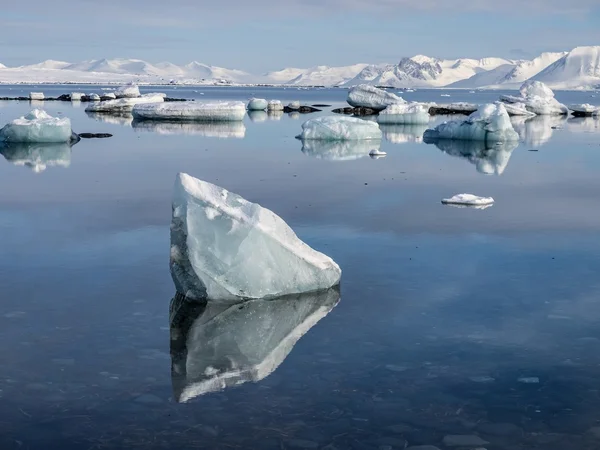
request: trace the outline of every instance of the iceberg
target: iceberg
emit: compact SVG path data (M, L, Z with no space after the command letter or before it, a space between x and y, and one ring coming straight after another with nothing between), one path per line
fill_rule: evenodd
M234 138L241 139L245 137L246 128L243 122L188 122L176 121L172 122L164 121L136 121L131 123L133 129L137 131L143 131L156 133L162 135L192 135L219 138Z
M323 116L306 121L302 125L302 133L295 138L305 140L315 139L326 140L381 140L382 134L377 123L356 118L340 116Z
M101 98L98 94L92 93L90 94L87 95L87 96L90 101L100 101L101 99Z
M476 170L480 173L488 175L502 175L506 168L510 159L513 150L518 147L518 141L499 142L493 143L481 141L447 140L438 140L431 142L425 139L426 144L434 143L437 148L449 155L465 159L476 166Z
M389 106L384 110L380 112L377 118L377 122L380 124L429 124L429 107L418 103L405 103L403 104L393 104Z
M156 104L141 104L135 105L132 111L134 118L141 120L163 120L172 121L176 120L189 121L242 121L246 113L246 108L244 103L240 101L210 101L206 102L192 101L186 102L172 102Z
M496 103L483 105L475 112L470 115L465 121L458 121L444 122L433 129L429 129L424 133L424 138L431 141L439 139L462 140L475 140L487 142L494 142L518 140L519 136L513 128L508 114L503 104L497 101Z
M29 98L30 100L34 100L43 101L45 98L44 93L38 92L32 92L29 94Z
M267 109L268 105L268 104L267 100L263 99L255 98L251 98L247 106L248 111L263 111Z
M79 140L77 136L71 129L71 121L67 118L56 118L51 116L44 111L39 109L34 109L30 113L23 117L14 120L3 127L0 131L0 141L11 142L65 143Z
M130 113L133 109L135 105L142 104L147 104L164 103L164 94L144 94L143 96L135 98L123 98L112 100L107 100L90 104L85 110L86 112L109 113Z
M248 116L251 121L257 123L261 122L265 122L268 118L268 115L266 111L262 110L249 110L248 112Z
M577 117L577 116L581 117L586 116L600 115L600 106L588 104L572 104L574 105L569 105L569 109L573 112L573 115Z
M82 99L85 95L84 93L74 92L70 94L70 97L71 101L81 101Z
M342 141L308 140L302 141L302 152L305 154L315 158L327 160L342 161L354 160L368 156L372 150L379 150L381 143L379 140L364 140Z
M115 92L116 99L125 98L134 98L140 96L140 92L138 86L132 83L127 85L119 87Z
M194 178L184 173L179 173L175 183L171 229L171 255L170 262L171 274L178 292L192 299L204 299L227 302L261 298L272 298L284 295L327 289L340 283L341 269L331 258L313 249L299 239L290 227L273 212L215 185Z
M410 124L398 125L380 124L380 128L383 134L383 137L389 142L396 144L401 144L413 142L423 142L423 134L427 129L427 125L418 125Z
M524 83L520 89L520 96L500 95L500 101L504 103L512 104L516 103L525 105L525 109L530 112L539 115L563 115L568 114L568 108L559 102L554 97L554 92L542 82L529 80Z
M490 205L494 203L494 199L491 197L481 197L471 194L457 194L450 198L441 199L442 204L460 205L471 206L481 206Z
M185 402L211 392L216 392L248 382L259 382L274 372L287 357L300 339L338 304L340 298L339 289L333 288L324 291L294 295L268 300L251 300L241 304L228 305L211 303L205 304L190 301L177 293L170 304L170 336L171 372L174 397L178 402Z
M363 84L350 88L348 93L347 102L353 107L364 107L379 111L384 109L393 104L405 103L405 101L400 97L394 94L370 85Z
M268 102L267 109L269 111L283 111L284 107L281 101L279 100L271 100ZM298 109L299 107L299 102L298 104Z
M29 167L33 172L38 173L44 171L48 167L69 167L71 160L71 144L67 143L0 143L0 152L6 160L18 166L22 166Z

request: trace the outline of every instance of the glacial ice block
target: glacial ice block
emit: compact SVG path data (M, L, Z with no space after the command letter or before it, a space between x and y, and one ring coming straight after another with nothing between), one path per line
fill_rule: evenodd
M377 122L380 124L428 124L430 119L429 112L429 107L418 103L405 103L403 104L393 104L389 106L384 110L380 112L377 118Z
M72 101L81 101L82 99L85 95L84 93L76 92L72 92L70 95L71 102Z
M466 120L445 122L433 129L429 129L424 133L424 138L430 141L438 139L465 140L472 140L488 142L509 141L518 140L519 136L513 128L508 114L503 104L499 102L492 104L482 105L478 110L469 116Z
M368 156L371 151L380 149L381 141L377 140L354 140L336 141L314 140L302 140L302 153L318 159L342 161L354 160Z
M56 118L51 116L44 111L39 109L34 109L30 113L23 117L14 120L3 127L0 131L0 141L11 142L30 142L53 143L70 142L78 139L71 129L71 121L67 118Z
M284 107L281 101L279 100L270 100L268 103L267 107L268 111L283 111L284 109Z
M449 198L442 199L442 204L458 205L473 206L480 206L489 205L494 203L494 199L491 197L482 197L471 194L465 194L458 194L453 196Z
M313 249L299 239L291 228L273 212L224 189L180 172L175 183L171 229L171 274L178 292L194 299L206 299L223 302L257 298L270 298L290 294L322 290L338 284L341 276L341 269L331 258Z
M163 120L172 121L176 120L189 121L242 121L246 113L246 107L244 103L239 101L211 101L207 102L193 101L187 102L171 102L159 104L141 104L135 105L132 111L134 118L141 120Z
M124 98L133 98L138 97L140 96L140 92L138 86L134 84L130 84L120 87L115 91L115 95L117 99Z
M356 118L341 116L324 116L319 118L310 119L302 124L302 133L296 137L297 139L308 140L314 139L325 140L381 140L382 134L377 123Z
M123 98L112 100L107 100L91 104L84 110L87 112L114 113L130 113L133 109L135 105L142 104L164 103L164 94L146 94L142 96L134 98Z
M71 145L68 143L5 143L0 143L0 152L6 160L15 165L29 167L33 172L38 173L43 172L46 168L58 166L63 167L69 167L71 160Z
M250 111L263 111L267 109L268 105L268 104L267 100L263 99L256 98L252 98L248 103L247 108Z
M29 94L29 98L30 100L34 100L43 101L45 98L44 93L40 92L32 92Z
M383 110L391 104L406 103L402 98L394 94L370 85L362 84L357 86L350 88L348 93L347 102L354 107L364 107L376 110Z
M178 293L171 302L170 327L171 341L170 346L172 361L171 369L174 397L179 402L184 402L204 394L218 391L247 382L258 382L273 373L292 351L297 341L330 312L338 304L340 296L337 287L317 292L293 295L267 300L252 300L235 305L209 303L205 306L196 302L191 302Z
M533 81L529 80L524 83L520 89L520 96L500 95L500 101L506 103L517 103L524 104L527 111L539 115L564 115L568 114L568 108L559 102L554 97L554 92L543 83L538 81Z

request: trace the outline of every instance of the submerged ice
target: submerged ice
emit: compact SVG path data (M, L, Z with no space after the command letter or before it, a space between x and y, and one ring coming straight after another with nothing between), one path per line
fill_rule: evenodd
M308 120L302 126L302 133L295 138L305 140L310 140L314 139L323 140L381 140L382 134L377 123L356 118L340 116L325 116Z
M67 118L56 118L51 116L43 110L35 109L28 114L14 120L3 127L0 131L0 141L9 142L65 143L77 140L77 136L71 131L71 121Z
M380 111L393 104L404 103L406 102L400 97L394 94L370 85L362 84L349 89L347 101L352 107L365 107Z
M217 186L180 172L176 180L173 201L173 213L171 227L171 253L170 264L172 277L178 291L190 298L229 301L257 298L269 298L290 294L326 289L339 283L341 272L339 267L331 258L313 249L299 239L294 232L281 218L271 211Z
M188 101L184 102L174 102L154 104L139 104L135 105L132 111L134 118L141 120L163 120L172 121L176 120L191 121L242 121L246 113L246 106L243 102L237 101L210 101L206 102L194 101Z

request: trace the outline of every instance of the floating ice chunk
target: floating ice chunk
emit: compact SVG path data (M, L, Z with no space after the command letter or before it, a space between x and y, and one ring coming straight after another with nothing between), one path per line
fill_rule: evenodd
M0 143L0 152L6 160L16 165L28 167L35 173L39 173L43 171L48 167L53 167L57 166L64 167L69 167L71 160L71 145L67 143Z
M300 294L268 300L251 300L242 304L228 305L209 303L205 308L200 304L190 301L177 294L171 303L170 326L171 330L172 380L175 400L185 402L200 395L221 390L247 382L257 382L272 374L291 352L297 341L331 311L339 301L339 291L335 288L315 293Z
M190 121L242 121L246 113L246 107L244 103L239 101L211 101L207 102L193 101L188 102L171 102L159 104L147 104L134 106L132 113L135 118L141 120L164 120L171 121L175 120Z
M245 137L246 128L242 122L188 122L176 121L172 122L164 121L134 121L131 125L135 130L151 132L163 135L195 135L207 137L224 138L236 138L240 139Z
M422 142L424 133L427 129L427 125L402 124L400 125L380 124L380 128L385 139L390 142L396 144L400 144L414 142Z
M521 102L514 103L503 103L506 109L509 116L518 116L533 117L537 115L532 112L527 110L526 104Z
M544 84L538 81L533 81L529 80L524 83L520 90L521 96L501 95L499 100L505 103L520 103L525 105L526 110L539 115L561 115L568 114L568 108L555 99L553 91Z
M303 140L315 139L328 140L381 140L382 134L377 123L356 118L340 116L325 116L307 120L302 126L302 133L296 137Z
M302 152L308 155L319 159L341 161L345 161L354 160L368 156L371 150L380 148L381 141L374 140L329 141L321 140L302 140Z
M369 153L370 156L386 156L387 154L387 153L378 149L372 149Z
M283 111L284 108L282 102L279 100L270 100L267 107L268 111ZM299 108L299 104L298 102L298 106Z
M600 106L588 104L572 104L574 105L569 105L569 109L573 112L573 115L578 116L587 116L600 115Z
M267 100L263 99L255 98L251 98L247 106L248 111L263 111L267 109L268 105L268 104Z
M133 109L135 105L142 104L151 104L162 103L164 102L164 98L162 94L147 94L136 98L123 98L112 100L108 100L97 103L90 104L85 110L87 112L118 113L130 113Z
M117 98L133 98L138 97L140 96L140 92L138 86L132 83L127 85L119 87L115 92L116 99Z
M489 205L495 202L492 197L482 197L471 194L457 194L452 197L448 198L442 199L442 204L451 204L473 206L480 206Z
M434 129L430 129L425 132L424 138L430 140L442 139L461 140L477 140L487 142L510 141L520 138L513 128L508 114L503 104L499 102L495 102L497 103L484 105L465 120L446 122L439 125Z
M349 89L347 101L352 107L364 107L376 110L382 110L392 104L405 103L405 101L400 97L394 94L370 85L362 84Z
M249 110L248 113L249 119L253 122L265 122L268 118L268 113L263 110Z
M42 110L34 109L30 113L23 117L14 120L3 127L0 131L0 141L11 142L34 142L51 143L70 142L78 139L71 129L71 121L67 118L56 118L51 116Z
M110 99L108 100L115 99L116 99L116 96L114 92L110 92L106 93L102 93L104 94L100 97L104 99Z
M341 271L338 265L329 257L312 249L298 238L290 227L279 217L271 211L217 186L181 173L177 176L173 201L173 214L171 228L171 273L178 292L195 299L207 298L218 301L235 301L254 298L269 298L290 294L326 289L339 283ZM211 218L206 214L207 209L219 211L219 216Z
M74 92L70 94L70 97L71 101L81 101L82 97L86 96L85 95L84 93Z
M299 110L301 106L300 102L298 101L293 101L288 104L288 108L292 110Z
M87 97L92 101L100 101L101 99L101 98L98 94L92 93L90 94L88 94Z
M377 118L377 122L380 124L425 124L429 123L429 107L418 103L405 103L401 104L393 104L389 106L384 110L380 112Z
M38 92L31 92L29 95L29 99L32 100L36 100L41 101L45 99L44 93Z

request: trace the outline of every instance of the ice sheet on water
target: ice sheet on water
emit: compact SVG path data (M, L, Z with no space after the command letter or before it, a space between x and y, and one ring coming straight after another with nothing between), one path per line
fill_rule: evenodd
M389 106L384 110L380 112L377 118L377 122L380 124L428 124L430 119L429 112L429 106L418 103L405 103L403 104L393 104Z
M299 339L331 311L339 301L339 289L334 288L314 293L299 294L268 300L251 300L242 304L227 305L210 303L203 305L187 300L178 294L171 303L170 325L171 329L172 381L176 401L183 402L204 394L217 391L246 382L257 382L271 374L287 357Z
M268 103L266 99L255 98L251 98L248 103L247 108L250 111L263 111L267 109L268 105Z
M403 124L397 124L393 125L389 124L380 124L380 128L385 139L390 142L396 144L401 144L413 142L422 142L424 133L427 129L427 125Z
M377 123L356 118L341 116L325 116L307 120L302 126L302 133L295 138L306 140L317 139L324 140L381 140L382 134Z
M178 292L195 299L207 298L213 301L235 301L254 298L271 298L283 295L326 289L339 283L341 272L339 267L331 258L313 249L299 239L291 228L275 213L222 188L180 172L175 183L171 229L171 274Z
M142 104L146 104L163 103L164 101L165 95L160 93L152 93L150 94L145 94L142 96L134 98L123 98L112 100L107 100L95 103L91 103L85 110L87 112L114 113L130 113L133 109L135 105Z
M152 132L163 135L195 135L207 137L226 138L234 138L241 139L245 137L246 128L243 122L189 122L175 121L171 122L165 121L133 121L130 125L136 130Z
M132 83L127 85L119 87L114 93L115 93L116 98L133 98L138 97L140 96L140 92L138 86Z
M362 84L349 89L347 101L352 107L365 107L377 110L382 110L392 104L405 103L405 101L400 97L390 92L366 84Z
M304 140L302 143L302 152L312 157L320 159L342 161L354 160L368 156L372 149L379 150L381 145L381 141L377 140L332 141L318 140Z
M16 165L28 167L34 172L38 173L47 169L45 168L58 166L63 167L69 167L71 160L71 145L67 143L0 143L0 152L6 160Z
M159 104L141 104L135 105L132 111L134 118L141 120L163 120L172 121L176 120L191 121L242 121L246 113L246 107L244 103L239 101L209 101L205 102L195 101L190 101L186 102L171 102Z
M499 100L505 103L517 103L524 104L527 111L531 112L538 115L561 115L568 114L568 108L555 99L553 91L542 82L529 80L524 83L520 89L521 96L501 95Z
M3 127L0 131L0 141L11 142L30 142L53 143L70 142L78 139L71 129L71 121L67 118L56 118L51 116L43 110L37 109L33 109L29 114L14 120Z
M518 140L519 136L515 131L511 123L510 118L503 104L497 101L496 103L483 105L465 120L445 122L432 129L427 130L424 134L425 141L433 141L441 139L452 140L472 140L488 142L497 142Z

